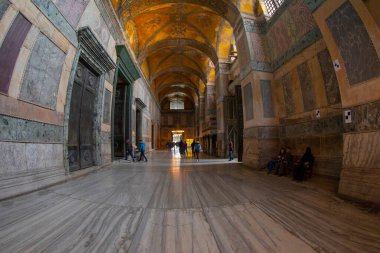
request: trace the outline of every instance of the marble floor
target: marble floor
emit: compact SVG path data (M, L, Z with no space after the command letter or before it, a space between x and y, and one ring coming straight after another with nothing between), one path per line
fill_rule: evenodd
M380 216L369 213L341 200L327 191L320 190L316 187L309 187L308 183L296 183L287 178L268 175L262 171L253 171L236 162L204 158L197 162L191 159L182 159L167 152L161 151L148 155L149 162L131 163L124 161L116 162L111 166L93 173L47 189L0 202L0 252L186 252L364 252L380 252Z

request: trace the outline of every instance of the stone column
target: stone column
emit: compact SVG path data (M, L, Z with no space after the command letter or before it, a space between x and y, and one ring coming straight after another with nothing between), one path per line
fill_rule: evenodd
M227 139L225 127L225 113L224 98L229 95L228 89L228 85L230 78L229 73L230 75L229 68L230 63L220 63L216 71L216 101L217 115L216 113L217 121L217 157L226 157L227 153L226 149L226 145Z
M205 136L209 136L216 135L216 88L215 83L209 82L206 86L206 90L205 111L205 120L204 122L202 131L203 131L202 135Z

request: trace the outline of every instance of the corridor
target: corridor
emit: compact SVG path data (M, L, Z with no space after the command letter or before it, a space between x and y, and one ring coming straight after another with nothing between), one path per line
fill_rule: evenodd
M131 163L123 160L85 176L39 191L0 202L0 252L185 252L380 252L380 222L378 214L371 214L339 199L332 194L310 186L310 182L298 183L292 182L290 178L268 175L264 172L251 170L236 162L228 163L226 159L202 158L198 163L190 158L181 158L166 151L155 151L148 156L149 162Z

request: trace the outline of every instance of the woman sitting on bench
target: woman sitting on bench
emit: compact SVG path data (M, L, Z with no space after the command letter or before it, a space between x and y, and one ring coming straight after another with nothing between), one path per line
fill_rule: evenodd
M293 179L297 181L303 181L305 173L306 170L311 168L313 165L314 161L314 157L311 151L311 147L307 147L305 152L301 159L299 160L293 175Z

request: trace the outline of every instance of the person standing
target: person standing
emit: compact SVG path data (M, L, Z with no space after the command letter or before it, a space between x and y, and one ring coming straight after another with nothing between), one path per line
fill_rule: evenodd
M128 156L130 155L132 159L133 162L135 162L135 159L134 158L132 145L129 139L127 139L126 142L126 149L125 160L128 160Z
M145 144L142 139L141 139L139 143L139 146L140 156L139 160L140 162L143 157L147 163L148 160L145 155Z
M199 160L199 154L201 149L201 145L200 145L199 141L196 141L194 147L195 155L198 162Z
M229 141L228 147L229 157L229 161L232 161L233 159L233 155L234 149L233 144L231 138Z

